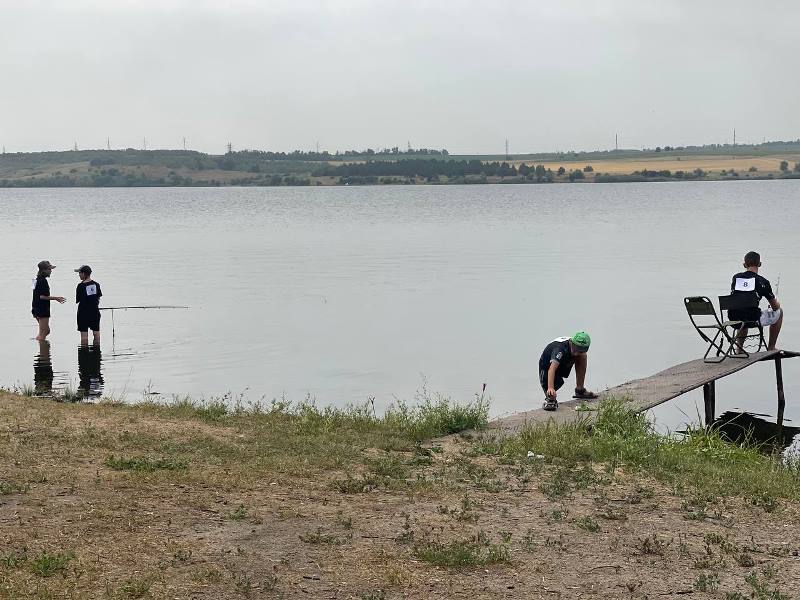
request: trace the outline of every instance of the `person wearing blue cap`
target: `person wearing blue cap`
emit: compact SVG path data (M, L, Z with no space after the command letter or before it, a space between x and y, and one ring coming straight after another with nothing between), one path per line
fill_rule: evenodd
M558 408L557 393L570 373L574 364L576 375L576 385L574 397L582 399L596 399L598 395L587 390L584 385L587 366L587 354L591 341L590 337L586 332L580 331L570 337L561 337L554 340L546 346L539 360L539 371L540 383L545 394L543 406L544 410L553 411Z

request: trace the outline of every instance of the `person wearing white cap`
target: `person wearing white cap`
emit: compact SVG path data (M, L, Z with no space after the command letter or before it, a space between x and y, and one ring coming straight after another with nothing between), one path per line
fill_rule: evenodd
M54 300L62 304L66 302L66 298L59 296L51 296L50 291L49 284L47 280L55 267L49 261L45 260L38 263L38 271L36 279L32 287L33 291L32 298L32 313L33 317L38 323L39 328L38 335L34 338L39 341L44 341L50 332L49 322L50 318L50 301Z

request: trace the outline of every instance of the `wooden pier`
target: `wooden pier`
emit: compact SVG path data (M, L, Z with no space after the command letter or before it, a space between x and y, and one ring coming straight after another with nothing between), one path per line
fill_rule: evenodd
M707 363L699 359L676 365L646 378L633 380L603 391L598 400L590 401L572 400L560 402L558 410L554 412L546 411L540 408L499 418L488 425L488 433L510 434L520 430L525 424L546 423L566 423L584 419L591 421L597 413L593 410L603 398L614 398L624 401L634 412L643 412L702 386L704 395L705 422L707 426L715 419L715 381L742 370L755 363L772 360L775 364L778 407L777 414L778 425L782 426L785 404L781 360L800 356L799 352L777 350L752 353L746 358L729 358L718 363ZM570 388L565 384L560 396L567 396ZM575 411L582 404L591 408L587 411Z

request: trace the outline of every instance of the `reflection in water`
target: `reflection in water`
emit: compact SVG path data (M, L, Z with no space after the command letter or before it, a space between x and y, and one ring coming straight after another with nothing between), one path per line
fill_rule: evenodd
M78 346L78 363L79 391L80 395L86 398L98 397L102 395L103 386L104 382L102 374L102 357L101 350L99 345Z
M52 365L50 349L50 342L42 339L39 343L39 352L34 358L33 368L34 370L34 389L35 395L40 396L51 395L53 389L54 373Z
M778 443L783 451L792 444L794 439L800 432L800 427L795 427L784 424L781 429L777 424L760 418L767 415L759 415L745 412L727 411L718 417L713 424L712 427L720 432L723 437L734 443L740 443L747 442L770 449Z
M78 346L78 372L79 382L77 393L70 392L71 387L68 373L54 371L51 355L50 341L39 341L39 351L34 357L33 365L34 375L34 395L51 397L62 400L74 400L98 398L102 395L104 382L102 371L102 358L100 346Z

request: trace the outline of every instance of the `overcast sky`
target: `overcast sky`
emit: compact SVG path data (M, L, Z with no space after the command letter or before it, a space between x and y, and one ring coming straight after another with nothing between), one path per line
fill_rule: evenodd
M800 2L773 2L680 0L537 1L307 0L0 0L0 141L8 151L79 148L116 147L140 147L145 136L150 148L180 148L184 135L190 148L220 154L230 139L235 149L330 149L400 146L447 148L456 153L500 153L507 137L512 152L610 148L618 131L622 147L729 142L734 126L740 141L800 138L800 79L798 75Z

